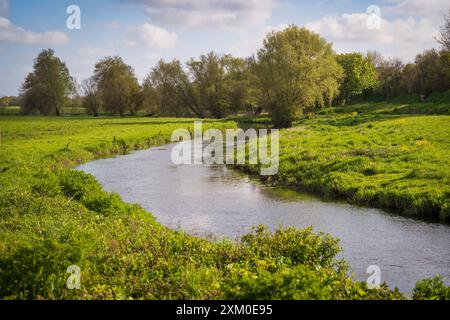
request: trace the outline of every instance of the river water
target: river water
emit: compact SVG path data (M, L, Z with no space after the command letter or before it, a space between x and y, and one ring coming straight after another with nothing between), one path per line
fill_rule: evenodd
M266 186L224 166L190 165L174 165L171 161L171 144L114 158L97 160L81 166L77 169L91 174L103 185L106 190L120 194L125 201L139 204L153 214L159 222L166 226L201 236L210 236L235 239L249 232L254 226L262 224L273 228L293 226L301 228L312 226L316 232L322 231L340 239L340 243L344 250L341 256L349 262L357 280L367 280L366 270L370 265L380 266L382 279L392 288L397 287L403 292L410 293L418 280L440 274L449 284L450 280L450 226L410 219L386 213L380 210L359 207L339 202L327 202L310 195L283 188Z

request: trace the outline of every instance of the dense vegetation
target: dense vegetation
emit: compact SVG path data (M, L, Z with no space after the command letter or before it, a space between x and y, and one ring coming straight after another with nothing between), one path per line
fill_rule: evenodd
M448 169L450 165L450 106L447 95L434 96L435 101L444 101L431 103L369 103L357 104L335 109L325 109L318 115L312 115L292 128L281 131L280 150L280 170L277 176L269 177L269 181L299 188L333 198L343 198L353 203L390 209L400 214L415 216L446 222L450 222L450 173ZM254 173L259 172L255 166L247 166L242 169Z
M346 264L335 257L340 250L337 241L324 234L315 234L310 230L287 229L271 233L260 227L237 244L226 242L215 243L167 229L155 222L151 215L138 206L124 203L118 195L105 193L93 177L70 169L75 165L94 158L112 155L165 142L174 128L191 126L191 121L166 119L152 120L140 118L128 119L101 118L97 119L5 117L0 120L2 135L0 157L0 298L19 299L164 299L268 298L307 299L403 299L402 295L385 287L379 290L369 290L364 283L354 282L346 276ZM71 291L66 288L67 268L75 263L82 269L82 289ZM206 127L222 128L236 126L230 122L207 122ZM428 290L431 285L424 283L420 292L422 298L427 298L427 290L436 294L436 289Z

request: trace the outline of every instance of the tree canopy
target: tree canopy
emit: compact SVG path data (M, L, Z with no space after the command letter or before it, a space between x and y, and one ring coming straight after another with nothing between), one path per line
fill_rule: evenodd
M133 68L123 62L122 58L115 56L117 57L106 57L96 64L93 79L95 82L100 95L102 99L104 108L111 114L118 114L122 116L128 111L133 116L139 108L139 102L138 97L140 90L140 86L134 72Z
M270 33L264 41L263 48L258 51L254 67L255 72L258 78L258 84L261 91L261 102L270 112L275 125L282 127L290 126L306 108L323 105L326 101L330 101L336 96L343 73L342 69L337 62L331 45L318 35L306 29L292 25L283 31Z
M378 82L376 71L374 65L371 64L369 58L365 57L360 53L354 53L338 54L337 60L344 70L344 77L342 80L340 88L340 97L343 104L353 96L362 94L364 90L368 90L377 86Z
M42 51L34 61L33 71L26 78L22 86L21 93L23 97L23 108L26 113L38 111L45 115L49 115L53 114L58 116L62 113L63 107L74 88L74 82L65 63L55 56L55 52L51 49L47 49Z
M405 64L398 58L385 58L376 51L370 51L366 55L356 52L337 55L333 50L332 45L315 33L303 28L292 25L281 31L272 32L267 35L260 50L252 57L242 58L210 52L191 59L185 63L175 59L171 61L160 60L140 85L131 66L127 65L120 57L105 57L97 63L92 77L82 82L81 90L69 73L65 63L60 60L51 49L42 51L34 61L34 70L26 77L21 90L20 102L25 112L38 111L46 115L59 115L64 113L64 107L79 111L83 106L88 114L97 116L104 112L123 116L127 114L134 115L142 109L149 116L199 117L223 118L241 113L259 114L267 111L276 127L289 127L304 114L308 114L322 107L331 107L339 101L343 104L360 99L389 99L403 95L422 96L423 100L433 93L450 90L450 11L437 41L442 45L442 50L430 49L417 55L415 61ZM0 105L18 104L19 100L6 97L0 101Z

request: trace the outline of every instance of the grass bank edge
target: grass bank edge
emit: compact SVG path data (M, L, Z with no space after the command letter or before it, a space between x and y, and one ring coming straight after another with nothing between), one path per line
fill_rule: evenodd
M442 171L450 165L450 160L445 150L450 150L450 117L446 115L411 114L405 113L398 103L387 104L380 102L376 104L371 103L357 104L340 108L324 110L317 116L306 117L293 128L281 130L280 171L276 176L258 177L269 184L286 186L300 191L313 193L326 199L342 199L353 204L383 209L393 213L409 217L419 218L432 222L450 223L450 178L448 172ZM234 167L253 176L259 176L260 166L247 164ZM371 141L386 133L399 135L398 141L389 141L389 137L384 141ZM245 123L252 122L256 124L267 123L267 117L244 118ZM348 134L348 140L356 140L344 145L338 131ZM392 174L393 179L379 182L375 181L377 174L381 177ZM432 126L434 121L444 126L448 118L447 131ZM345 161L353 162L356 174L352 174ZM434 182L435 190L420 185ZM432 131L439 129L444 137L436 137ZM421 165L419 159L429 162L428 178L426 164ZM392 163L393 168L383 168L383 162ZM404 179L401 189L396 183L395 179ZM302 139L301 135L310 136L312 142ZM434 175L442 175L442 181L432 177ZM409 165L399 165L402 161L407 162L413 160ZM438 172L436 163L445 168ZM337 167L333 170L325 171L333 166ZM428 136L438 142L427 140ZM331 151L325 150L324 145L329 147ZM405 159L401 159L402 151L405 155ZM338 147L331 146L334 142ZM444 142L447 135L448 141Z

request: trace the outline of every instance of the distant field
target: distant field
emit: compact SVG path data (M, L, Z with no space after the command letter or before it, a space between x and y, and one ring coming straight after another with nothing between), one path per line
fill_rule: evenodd
M21 110L22 109L18 106L8 106L6 107L0 107L0 116L3 115L16 115L20 114Z
M281 161L279 175L273 181L334 198L344 198L350 202L389 209L400 214L430 218L434 220L450 221L450 116L444 115L431 116L412 114L406 114L414 105L404 106L397 104L367 103L322 111L322 115L303 121L293 128L281 131ZM421 106L421 112L435 108L446 109L450 106L426 104ZM253 172L255 168L246 167Z

